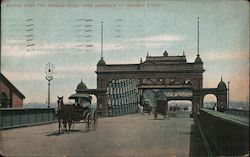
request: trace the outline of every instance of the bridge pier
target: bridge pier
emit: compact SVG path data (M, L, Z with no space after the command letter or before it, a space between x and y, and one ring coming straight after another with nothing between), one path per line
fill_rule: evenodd
M196 114L199 109L203 107L203 98L200 94L200 93L195 92L193 93L192 106L192 114Z
M220 93L218 93L217 98L217 110L223 112L226 110L227 110L227 91L220 91Z
M97 108L100 115L101 113L101 116L108 116L108 105L107 107L108 102L108 98L106 93L104 93L100 95L97 95Z

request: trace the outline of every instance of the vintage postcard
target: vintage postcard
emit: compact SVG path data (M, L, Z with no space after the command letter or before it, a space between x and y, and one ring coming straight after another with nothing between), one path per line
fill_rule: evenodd
M249 21L249 2L243 0L239 1L215 0L199 1L193 0L189 1L183 0L176 1L168 0L70 0L1 0L1 37L0 70L0 156L56 156L60 157L89 156L139 157L164 156L249 156Z

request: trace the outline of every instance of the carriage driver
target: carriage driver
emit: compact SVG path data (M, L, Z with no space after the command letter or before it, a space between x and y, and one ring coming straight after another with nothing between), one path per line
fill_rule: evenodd
M86 116L89 111L90 113L91 107L91 102L92 98L90 95L89 97L86 101L86 99L81 99L80 101L80 105L83 109L84 110L83 113L83 117L85 117Z

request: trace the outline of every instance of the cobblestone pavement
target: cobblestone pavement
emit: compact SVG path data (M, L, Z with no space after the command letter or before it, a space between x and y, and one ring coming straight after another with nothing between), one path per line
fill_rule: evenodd
M28 127L5 130L1 131L0 144L0 150L7 156L60 156L64 157L73 156L85 156L89 157L93 156L122 157L128 156L143 157L162 157L169 156L173 157L196 156L206 156L206 152L200 135L197 127L194 123L193 119L189 118L189 113L171 113L169 119L165 120L164 121L160 115L158 120L154 120L152 115L141 115L137 114L124 116L114 117L100 118L98 124L97 130L88 132L85 131L85 123L75 124L73 130L62 134L58 134L57 123Z

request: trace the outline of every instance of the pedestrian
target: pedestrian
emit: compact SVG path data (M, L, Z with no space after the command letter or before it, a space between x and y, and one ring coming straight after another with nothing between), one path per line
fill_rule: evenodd
M224 106L222 105L220 109L220 112L224 112L225 110Z
M142 114L142 107L139 103L138 105L138 113L141 114Z
M213 110L216 111L217 110L216 107L216 103L214 103Z

